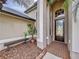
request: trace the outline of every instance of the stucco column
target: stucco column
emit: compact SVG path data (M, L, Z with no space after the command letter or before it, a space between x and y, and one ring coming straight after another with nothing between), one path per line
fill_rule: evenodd
M75 59L79 58L79 39L78 41L79 33L79 9L77 9L76 13L77 11L76 18L75 20L75 16L74 18L75 14L75 12L74 14L76 5L78 2L78 0L76 0L72 1L72 4L70 4L69 8L70 6L69 11L69 45L68 43L70 50L71 59Z
M50 5L48 3L47 8L47 42L48 46L53 40L52 39L53 34L52 36L53 31L52 33L52 26L53 28L52 23L52 12L50 10Z
M46 46L47 45L46 40L46 32L47 34L46 26L47 28L46 23L47 18L46 15L46 0L38 0L37 8L37 12L38 16L37 17L37 46L42 49L44 49Z

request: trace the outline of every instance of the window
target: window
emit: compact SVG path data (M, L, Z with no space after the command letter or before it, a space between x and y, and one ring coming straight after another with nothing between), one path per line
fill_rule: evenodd
M57 17L59 15L64 14L64 9L60 9L55 12L55 17Z

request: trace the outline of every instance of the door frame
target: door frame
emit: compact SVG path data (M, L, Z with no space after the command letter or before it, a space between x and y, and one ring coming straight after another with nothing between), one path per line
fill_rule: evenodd
M54 29L55 32L54 35L55 36L54 41L57 41L56 38L56 21L59 20L64 19L63 22L63 32L64 44L65 42L65 21L64 23L65 18L58 18L60 19L55 19L54 22L55 22ZM58 41L60 42L61 42L63 41Z

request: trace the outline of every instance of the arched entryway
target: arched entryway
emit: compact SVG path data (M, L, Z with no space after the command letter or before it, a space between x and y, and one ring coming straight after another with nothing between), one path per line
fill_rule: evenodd
M55 29L55 41L65 42L63 41L65 41L64 38L64 33L65 35L64 28L64 9L58 9L55 13L55 27L54 25Z
M64 1L65 0L59 0L55 1L51 6L52 16L52 23L51 21L52 24L51 29L52 27L53 38L52 36L53 41L58 41L66 43L68 43L68 19L66 18L68 18L66 14L67 14L66 10L64 10L64 5L63 7ZM58 40L58 37L55 35L58 35L63 36L59 38L62 40ZM58 31L60 32L58 34L57 29L59 29L59 27L62 29ZM63 25L59 24L58 27L56 26L57 24L56 23L63 23L61 24ZM60 26L60 25L61 25L62 26Z

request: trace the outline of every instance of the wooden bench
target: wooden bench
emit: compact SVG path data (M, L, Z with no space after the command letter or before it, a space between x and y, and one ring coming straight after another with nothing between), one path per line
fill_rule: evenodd
M11 46L11 45L16 44L22 42L26 43L26 41L30 38L25 38L27 39L21 39L9 42L5 43L4 42L4 46L8 47L7 48L7 50L9 50Z

